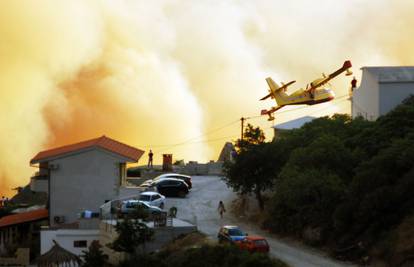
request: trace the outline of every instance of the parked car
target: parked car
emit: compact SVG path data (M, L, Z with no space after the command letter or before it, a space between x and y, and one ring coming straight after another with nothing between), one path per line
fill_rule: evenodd
M148 186L155 182L165 178L173 178L182 180L187 184L189 189L193 188L192 187L192 180L191 176L181 174L173 173L169 173L165 174L162 174L152 179L147 180L140 186Z
M156 188L159 193L166 196L173 196L184 197L189 193L189 189L187 184L183 181L179 179L171 178L164 178L159 180L152 183L151 186Z
M218 233L218 239L219 243L227 242L232 243L240 242L242 240L247 236L247 233L245 233L237 226L226 225L221 227Z
M150 205L145 202L138 200L133 199L131 200L126 200L122 202L121 208L120 210L122 214L127 214L131 213L136 210L139 205L151 215L160 215L163 211L159 207L153 206Z
M240 241L242 242L238 242L239 247L244 250L246 250L253 253L254 252L268 253L270 249L267 241L264 237L258 236L246 236L245 238Z
M162 195L156 192L152 192L148 191L149 192L142 192L139 197L139 200L151 206L156 206L162 209L164 208L165 204L165 196Z

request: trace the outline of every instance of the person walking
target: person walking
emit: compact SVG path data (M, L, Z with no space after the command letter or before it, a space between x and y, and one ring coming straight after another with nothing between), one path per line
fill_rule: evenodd
M224 211L225 213L226 211L224 205L225 204L221 201L220 201L217 209L219 213L221 218L223 218Z
M151 149L150 150L150 151L148 155L149 156L148 161L148 168L153 168L153 153Z

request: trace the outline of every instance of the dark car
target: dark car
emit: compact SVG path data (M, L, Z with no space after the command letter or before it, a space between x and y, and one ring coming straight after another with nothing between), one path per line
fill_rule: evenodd
M189 189L187 184L183 181L179 179L171 178L164 178L159 180L152 183L150 187L155 187L159 193L165 196L173 196L184 197L189 193Z
M167 174L162 174L152 179L146 181L141 185L143 186L150 185L150 184L165 178L173 178L182 180L187 184L189 189L193 188L192 187L192 180L191 176L181 174L173 173L165 173Z
M221 227L218 234L218 240L220 243L227 242L232 243L236 243L242 241L247 235L247 233L245 233L237 226L226 225Z

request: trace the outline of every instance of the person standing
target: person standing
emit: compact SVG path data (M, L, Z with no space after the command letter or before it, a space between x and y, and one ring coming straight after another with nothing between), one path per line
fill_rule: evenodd
M351 82L351 87L353 92L357 86L357 79L354 77L356 76L354 76Z
M356 76L354 76L351 82L351 87L349 91L349 96L352 97L353 95L353 93L357 86L357 81L355 77Z
M223 218L224 212L226 212L224 205L225 204L221 201L220 201L217 209L219 213L221 218Z
M149 156L148 163L148 168L153 168L153 153L151 149L150 150L150 151L148 155Z

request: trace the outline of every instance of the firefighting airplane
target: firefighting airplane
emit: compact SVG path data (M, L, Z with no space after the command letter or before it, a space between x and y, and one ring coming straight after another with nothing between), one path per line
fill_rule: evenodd
M333 100L335 96L334 92L330 89L326 88L318 88L325 84L332 79L339 75L346 70L346 76L352 75L352 73L349 69L353 66L349 60L344 62L343 66L334 72L328 75L322 74L322 78L316 79L306 86L306 89L300 89L296 91L289 95L286 92L287 87L296 81L292 81L286 84L282 83L282 85L280 88L270 77L266 78L269 88L269 94L259 100L264 100L270 97L271 98L275 99L277 106L273 107L269 110L262 110L260 115L269 115L269 121L275 120L273 114L274 112L287 105L303 105L301 104L312 105L317 104Z

